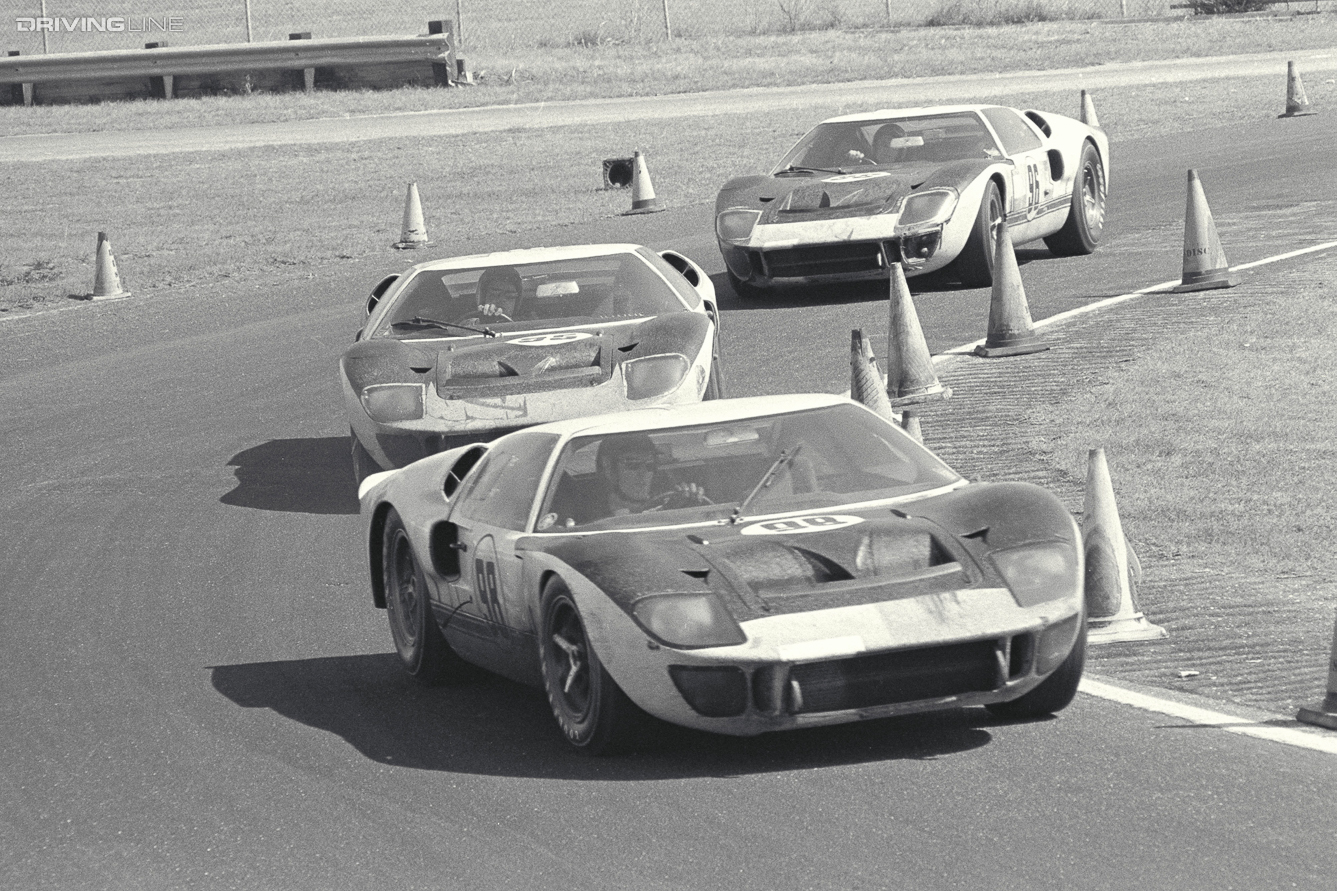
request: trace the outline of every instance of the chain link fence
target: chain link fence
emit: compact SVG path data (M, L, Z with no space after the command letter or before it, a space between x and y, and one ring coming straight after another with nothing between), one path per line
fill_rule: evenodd
M798 31L898 27L928 24L983 24L1062 18L1140 18L1187 14L1186 0L932 0L928 4L918 0L568 0L560 5L537 0L395 0L371 5L363 0L166 0L160 5L142 0L100 0L96 6L77 0L0 0L0 49L30 54L142 48L146 42L165 42L176 46L284 40L292 33L309 31L314 38L425 34L428 20L449 20L455 23L458 48L465 53L500 53L548 47L633 43L738 35L780 34ZM1271 0L1275 6L1294 11L1317 11L1320 2L1331 6L1335 0Z

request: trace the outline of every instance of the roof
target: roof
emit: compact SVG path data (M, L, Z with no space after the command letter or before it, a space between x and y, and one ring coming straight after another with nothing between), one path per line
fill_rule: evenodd
M642 430L655 430L699 424L724 423L757 417L805 410L843 404L858 404L842 396L815 393L811 394L792 394L713 400L695 404L647 408L551 422L525 429L567 435L602 435Z
M992 104L969 104L885 109L849 114L825 119L821 123L836 123L880 120L893 117L909 117L937 115L966 112L977 112L983 109L998 107Z
M640 245L624 243L612 243L528 248L443 258L415 264L414 270L426 269L441 270L469 268L499 265L518 265L558 260L576 259L639 251Z

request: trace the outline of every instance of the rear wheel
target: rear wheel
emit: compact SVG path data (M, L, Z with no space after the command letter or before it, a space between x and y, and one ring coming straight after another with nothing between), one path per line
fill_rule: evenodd
M554 577L545 585L541 603L541 623L538 643L543 682L551 710L568 743L582 753L590 755L612 754L630 747L644 714L625 694L603 667L588 639L580 613L568 588L560 579Z
M996 182L989 180L974 225L965 245L955 261L958 276L961 282L968 287L988 287L992 285L996 244L999 230L1004 223L1005 213L1002 198Z
M1061 230L1043 240L1053 254L1060 256L1086 255L1093 252L1103 233L1105 210L1106 189L1103 167L1096 149L1088 143L1084 147L1074 182L1071 207L1068 219Z
M383 537L382 565L388 618L392 635L401 663L411 676L425 684L436 684L465 665L446 642L433 614L425 576L415 557L403 521L392 508L386 519Z
M1084 669L1087 635L1086 619L1084 615L1078 617L1082 625L1071 652L1053 673L1034 689L1013 701L986 705L988 711L1000 717L1015 719L1030 719L1055 713L1069 705L1075 697Z

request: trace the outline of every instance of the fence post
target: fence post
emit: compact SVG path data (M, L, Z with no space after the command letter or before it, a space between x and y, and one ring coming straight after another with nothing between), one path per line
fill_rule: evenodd
M314 91L315 79L315 68L302 68L303 87L305 92L310 93ZM289 34L289 40L307 40L312 39L312 32L293 32Z
M669 0L662 0L663 13L666 35L666 39L672 41L672 33L670 17Z
M174 75L166 74L160 76L150 76L150 83L151 92L157 98L172 99L174 91ZM167 46L167 41L146 42L143 48L148 49L160 48Z
M454 23L449 20L432 20L427 23L429 35L443 34L447 36L447 60L443 63L432 62L434 84L438 86L454 86L458 72L463 79L463 59L459 59L456 52L456 44Z
M22 83L10 85L10 99L12 103L16 105L20 103L26 107L34 105L33 93L34 87L32 83ZM8 57L13 57L21 55L21 51L17 50L11 50L7 52Z

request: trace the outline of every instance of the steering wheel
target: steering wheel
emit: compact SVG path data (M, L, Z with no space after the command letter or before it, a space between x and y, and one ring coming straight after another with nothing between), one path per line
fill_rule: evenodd
M673 509L702 505L712 505L716 503L698 489L695 493L673 489L655 495L650 498L646 510Z
M485 319L492 320L500 320L506 322L511 322L515 319L502 312L498 312L484 315L475 315L464 319L458 324L481 324Z

